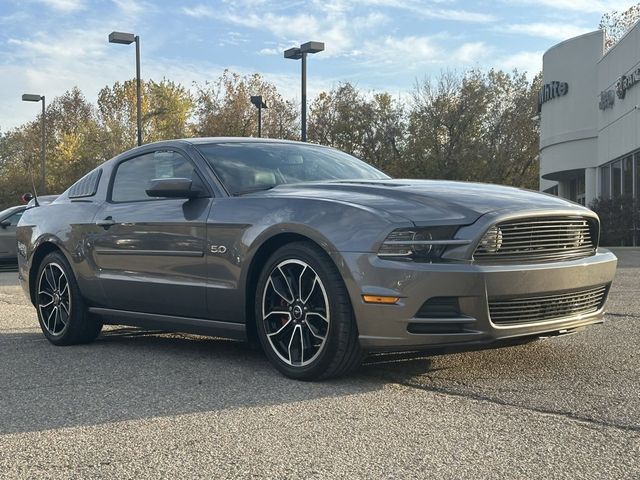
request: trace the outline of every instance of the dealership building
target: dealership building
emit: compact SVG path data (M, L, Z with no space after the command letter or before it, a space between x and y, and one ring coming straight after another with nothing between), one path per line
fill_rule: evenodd
M540 189L589 206L596 197L628 195L640 198L640 22L611 48L604 52L604 34L600 30L569 39L550 48L543 56L543 87L538 99L540 114Z

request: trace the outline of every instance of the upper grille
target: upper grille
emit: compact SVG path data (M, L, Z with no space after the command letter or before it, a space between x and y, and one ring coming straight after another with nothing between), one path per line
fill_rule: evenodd
M474 252L474 259L480 263L495 263L553 261L583 258L594 254L597 246L598 230L597 221L581 217L539 217L535 218L512 220L500 223L487 232Z
M597 311L604 305L607 289L606 284L601 286L550 295L502 299L489 299L489 310L492 323L510 325L514 324L536 322L592 313Z

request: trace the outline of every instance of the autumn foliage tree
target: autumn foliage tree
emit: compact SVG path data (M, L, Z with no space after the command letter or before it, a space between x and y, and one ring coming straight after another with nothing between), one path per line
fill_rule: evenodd
M352 154L393 175L402 176L402 151L406 133L403 106L387 93L366 94L357 90L355 86L345 82L328 92L322 92L310 106L309 127L309 141L332 146Z
M538 188L538 129L534 118L537 91L540 87L539 76L530 81L522 74L490 70L486 72L472 71L464 74L444 73L435 79L418 82L408 100L391 97L390 93L362 91L350 83L341 83L331 90L320 93L310 104L308 123L309 140L349 152L395 177L431 178L482 181ZM188 88L168 79L142 81L142 126L144 142L195 136L257 136L257 110L250 102L251 95L262 95L268 106L263 112L262 135L270 138L299 139L299 105L281 96L275 85L258 74L246 75L225 71L217 80ZM47 106L47 192L61 193L85 173L106 160L136 145L136 92L134 79L103 87L94 106L75 88L56 98ZM0 135L0 208L15 204L20 195L38 185L40 149L40 120L36 119Z
M267 137L289 139L297 139L298 119L297 110L292 102L284 99L273 84L267 81L259 74L244 76L225 70L221 77L215 82L196 85L196 100L194 132L197 136L257 136L257 108L249 101L252 95L261 95L267 106L262 115L262 136Z
M540 76L529 82L524 74L491 70L487 72L472 71L464 75L444 72L437 80L426 80L416 85L408 118L408 134L405 152L405 161L408 176L423 178L435 178L490 182L532 188L538 188L538 166L537 161L539 136L537 123L535 119L535 98L540 87Z

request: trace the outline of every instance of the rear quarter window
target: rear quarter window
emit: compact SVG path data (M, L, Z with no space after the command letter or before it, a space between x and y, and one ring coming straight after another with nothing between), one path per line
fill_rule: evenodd
M91 172L83 177L70 187L68 196L72 199L77 198L82 198L94 196L97 192L100 180L103 171L99 169Z

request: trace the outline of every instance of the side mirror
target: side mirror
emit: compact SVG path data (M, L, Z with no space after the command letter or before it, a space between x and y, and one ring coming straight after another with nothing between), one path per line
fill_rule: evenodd
M191 179L183 178L163 178L151 180L146 190L146 194L151 197L176 198L184 198L188 199L200 197L203 192L198 188L193 186L193 183Z
M28 192L28 193L23 194L21 198L24 203L26 204L28 203L34 198L32 194Z
M8 220L4 220L0 222L0 227L4 229L5 229L10 226L11 226L11 222Z

